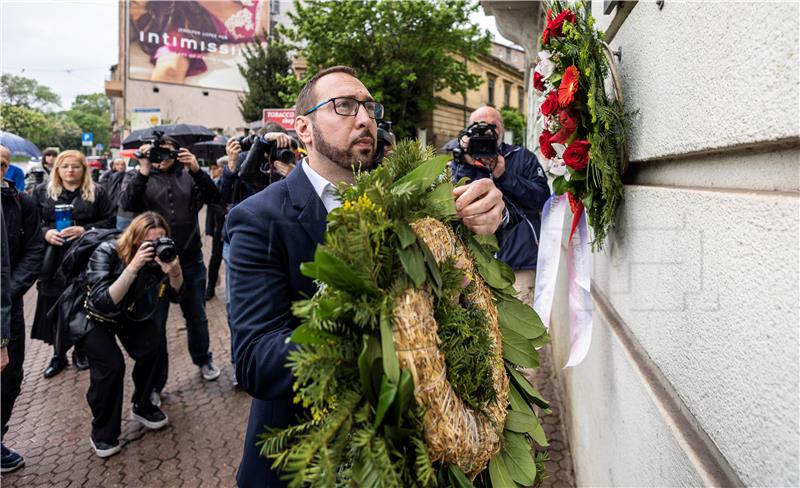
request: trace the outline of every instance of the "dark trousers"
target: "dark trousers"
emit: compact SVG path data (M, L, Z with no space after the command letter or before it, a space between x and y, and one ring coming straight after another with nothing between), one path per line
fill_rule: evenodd
M92 434L94 440L115 443L120 435L125 367L124 357L116 341L117 336L128 354L135 362L132 374L134 390L131 400L140 411L146 412L155 409L149 398L161 372L166 346L154 320L132 323L114 329L104 325L98 325L84 337L83 344L90 366L90 384L86 397L93 415Z
M20 392L23 378L23 367L25 348L25 330L23 306L23 301L21 297L12 300L10 331L9 342L7 348L9 363L0 375L0 410L2 410L2 434L6 433L7 425L12 413L14 404Z
M208 267L208 288L215 289L218 282L219 271L223 258L222 254L223 244L223 225L219 225L214 230L212 237L212 244L211 255Z
M193 363L199 367L203 365L212 359L212 355L209 349L209 341L208 322L205 307L206 268L203 259L202 252L199 248L197 251L180 257L184 284L179 304L186 322L186 328L188 349ZM161 329L164 338L166 338L166 324L169 308L167 303L157 311L156 321ZM156 391L162 391L167 381L168 371L168 360L165 349L164 356L163 371L156 385Z

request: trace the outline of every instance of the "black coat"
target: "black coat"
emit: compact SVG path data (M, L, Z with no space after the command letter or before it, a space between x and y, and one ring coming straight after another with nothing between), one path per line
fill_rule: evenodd
M193 172L184 169L182 165L175 163L168 171L160 171L154 168L147 177L137 171L127 173L122 187L122 191L118 202L121 210L139 213L146 211L155 211L164 217L170 226L172 238L175 242L182 260L183 255L197 251L202 245L198 217L198 213L204 204L220 203L220 193L210 176L201 170Z
M72 203L73 207L72 215L75 225L83 227L87 230L94 228L114 228L116 223L114 206L104 189L100 185L95 185L95 202L89 202L83 199L80 189L73 191L63 190L56 201L47 196L47 184L41 184L34 190L34 197L40 214L42 239L48 230L55 229L55 205ZM40 280L39 292L57 297L66 286L55 274L55 278ZM53 246L45 242L45 252L57 253L56 263L59 268L68 243L63 246ZM54 251L46 251L52 247Z
M105 187L106 193L112 201L116 208L118 202L126 172L122 171L123 172L113 172L107 173L105 178L101 178L101 184Z
M45 246L41 231L39 214L36 202L27 194L18 192L16 188L11 186L1 188L2 208L7 232L9 260L10 264L10 280L2 284L9 289L12 300L20 299L35 282L39 275Z

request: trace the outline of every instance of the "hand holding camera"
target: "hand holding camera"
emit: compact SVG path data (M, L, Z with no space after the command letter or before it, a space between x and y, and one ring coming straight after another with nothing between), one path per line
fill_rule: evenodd
M230 172L235 173L237 170L237 163L238 157L242 150L241 144L237 138L230 138L226 144L226 152L228 159L227 167Z
M152 261L155 256L155 249L151 241L144 241L139 247L136 253L126 269L128 271L135 275L145 267L148 263Z
M178 152L177 158L178 162L182 164L190 171L194 173L200 170L200 167L196 158L189 150L185 148L181 148Z
M170 274L175 274L175 265L179 266L179 262L177 253L177 249L173 240L167 237L160 237L151 241L143 241L133 258L127 269L135 275L143 268L147 266L158 267L165 273Z
M501 168L497 177L505 171L505 162L498 150L498 134L496 130L496 125L481 121L474 123L459 133L459 147L453 150L453 159L458 164L465 164L486 170L494 173L497 165L501 163Z

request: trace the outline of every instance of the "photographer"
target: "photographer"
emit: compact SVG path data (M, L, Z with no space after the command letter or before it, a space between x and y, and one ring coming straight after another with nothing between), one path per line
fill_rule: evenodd
M514 285L519 299L532 307L540 227L540 213L550 193L545 174L533 153L522 147L503 143L504 128L501 115L494 107L483 106L474 111L469 119L470 125L459 139L461 148L457 151L451 166L454 182L466 176L472 181L490 177L503 194L504 201L511 214L515 225L504 233L502 245L497 257L514 269L516 279ZM493 156L477 159L470 156L470 132L487 142L489 138L496 137L491 143ZM480 122L495 125L494 134L490 127L474 125Z
M203 204L211 204L220 202L220 193L211 178L199 167L196 157L185 148L178 149L179 145L174 139L156 133L153 141L140 147L138 155L139 170L126 176L118 203L122 209L138 213L148 210L157 212L166 219L173 233L173 238L177 247L185 284L180 304L186 323L188 348L193 362L200 370L202 377L209 382L219 378L220 371L213 362L209 346L208 322L205 310L206 267L204 263L198 214ZM159 395L167 381L167 362L163 374L154 392ZM166 335L167 306L159 319L162 332Z
M136 217L117 240L101 243L92 254L86 272L86 279L90 291L86 303L88 331L83 340L90 367L90 385L86 397L93 415L90 443L99 457L108 457L120 451L119 437L121 424L125 362L116 341L117 337L135 364L132 374L134 389L132 397L132 417L148 429L159 429L167 424L168 418L149 398L156 385L166 357L166 346L157 318L159 310L168 308L168 300L177 301L184 283L180 262L173 245L169 251L169 228L165 219L155 212L146 212Z

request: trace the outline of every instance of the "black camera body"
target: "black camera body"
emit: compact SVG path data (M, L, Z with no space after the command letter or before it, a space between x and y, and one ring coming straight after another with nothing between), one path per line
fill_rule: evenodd
M459 143L463 138L469 138L466 150L459 145L453 151L453 158L456 163L471 165L492 170L499 154L498 149L498 136L495 124L480 121L475 122L459 133L458 139ZM470 163L463 156L467 154L474 160Z
M151 146L147 153L142 153L138 150L134 154L136 158L146 157L151 163L156 164L160 163L166 160L177 158L179 146L174 150L165 146L165 141L163 131L153 131L153 137L145 140L145 142L150 144Z
M387 120L378 121L377 135L377 139L374 163L376 166L382 163L384 158L386 155L386 147L388 146L393 147L396 143L395 134L391 131L392 122Z
M259 174L268 175L272 167L272 162L276 161L280 161L286 164L292 164L295 160L295 152L298 147L298 143L291 137L291 144L289 148L279 148L275 142L256 135L251 135L238 138L242 151L247 151L247 154L239 169L239 175L244 179L258 179Z
M162 262L167 263L174 261L178 255L175 243L170 237L159 237L151 241L155 254Z

